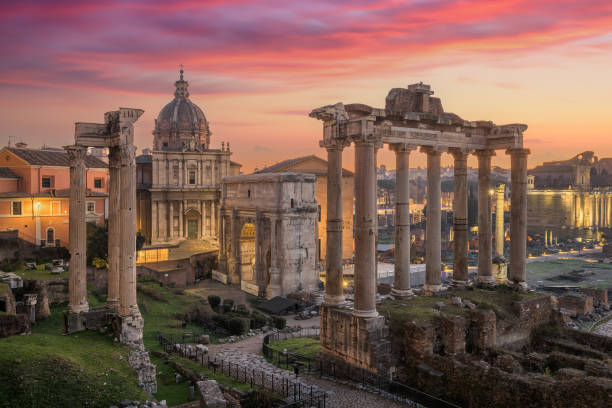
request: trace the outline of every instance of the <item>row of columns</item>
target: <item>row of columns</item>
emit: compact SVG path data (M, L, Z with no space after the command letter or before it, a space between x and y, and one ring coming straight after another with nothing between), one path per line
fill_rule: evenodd
M187 232L184 226L185 220L184 216L187 205L187 200L169 200L167 201L152 201L152 242L157 242L161 240L172 240L176 235L174 229L174 218L175 208L178 208L179 220L178 239L187 237ZM200 228L198 232L198 237L216 237L217 202L213 200L199 201L200 224ZM160 225L159 219L165 218L167 223L166 228ZM206 221L208 216L210 212L210 223L207 228ZM163 215L163 208L167 209L167 213ZM165 229L165 231L160 230Z
M116 310L122 316L134 315L138 313L136 298L136 180L135 145L125 144L117 147L111 147L109 153L109 263L107 305ZM86 210L85 206L86 194L86 171L85 160L88 148L74 145L66 147L70 164L70 212L69 216L70 248L69 298L68 312L80 313L89 311L86 283Z
M375 304L376 296L376 258L375 249L377 229L376 220L376 152L382 141L372 136L362 136L353 140L355 144L355 232L355 286L354 315L364 317L373 317L377 315ZM342 248L342 236L337 224L342 221L341 188L342 149L347 144L332 138L333 142L322 142L328 153L328 196L326 296L326 303L331 305L343 303L341 254ZM396 221L395 278L393 294L400 295L410 295L410 229L409 202L409 152L415 149L412 145L394 144L390 148L396 153ZM527 180L526 165L528 150L519 148L506 151L511 157L511 218L510 281L522 287L526 286L525 264L526 252ZM427 175L426 280L424 289L429 292L441 290L441 182L440 177L441 153L449 149L424 146L420 150L427 154ZM467 250L468 238L467 205L468 186L467 179L467 157L470 151L454 148L449 151L454 157L455 170L454 179L455 234L453 284L464 285L468 279ZM492 270L491 182L491 158L495 152L491 150L476 151L479 164L478 190L479 218L479 257L478 280L482 282L494 282Z

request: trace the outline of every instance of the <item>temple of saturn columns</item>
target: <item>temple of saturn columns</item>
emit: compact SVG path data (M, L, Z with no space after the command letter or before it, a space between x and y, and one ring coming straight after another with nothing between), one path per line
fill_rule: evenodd
M321 341L324 353L331 359L338 359L375 371L382 366L389 346L384 318L376 311L376 241L377 231L376 192L376 151L386 143L396 156L395 279L392 292L396 296L411 296L410 269L409 156L418 147L427 157L426 279L424 293L433 293L441 290L441 191L440 166L442 153L451 153L454 159L454 258L453 285L464 285L468 282L467 244L468 235L467 212L467 157L474 153L478 159L478 237L479 243L478 282L495 283L492 268L491 185L491 159L496 150L504 149L511 159L511 208L509 284L526 289L526 249L527 149L523 148L523 133L528 127L522 124L496 125L489 121L467 121L454 114L444 112L440 99L432 97L433 92L429 85L421 83L391 90L386 98L386 107L382 109L360 104L345 105L339 103L312 110L310 116L323 121L323 140L319 143L328 153L328 175L326 300L321 309ZM342 256L342 150L352 143L355 149L355 245L354 304L346 304L343 293Z
M104 124L82 123L75 123L75 144L65 147L69 155L70 167L70 205L69 222L70 238L69 289L69 303L64 322L64 332L69 333L109 324L115 328L121 342L133 345L142 345L142 334L143 320L138 308L136 294L136 171L133 123L144 113L141 109L121 108L116 111L106 112ZM108 261L109 265L107 303L103 308L90 309L88 304L86 282L86 177L85 158L89 147L104 147L109 149L109 178Z

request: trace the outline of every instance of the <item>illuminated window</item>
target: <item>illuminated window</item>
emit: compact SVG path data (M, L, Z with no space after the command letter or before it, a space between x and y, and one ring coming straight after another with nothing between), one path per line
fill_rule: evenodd
M90 212L95 212L95 202L87 202L87 211Z
M15 215L22 215L22 203L19 201L15 201L13 202L12 203L12 214Z

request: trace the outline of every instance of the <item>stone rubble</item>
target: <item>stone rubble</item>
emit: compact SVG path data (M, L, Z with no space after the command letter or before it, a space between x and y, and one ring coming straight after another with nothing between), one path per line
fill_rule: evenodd
M139 401L122 400L118 405L114 405L109 408L169 408L165 400L158 402L150 401L148 400L142 403Z

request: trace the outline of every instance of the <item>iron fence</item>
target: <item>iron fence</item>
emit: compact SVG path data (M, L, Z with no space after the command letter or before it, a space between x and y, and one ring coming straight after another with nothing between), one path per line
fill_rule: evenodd
M177 337L171 335L165 336L158 332L158 341L166 353L176 353L198 363L202 366L212 370L214 375L218 373L233 378L242 383L249 384L251 388L259 387L281 395L289 406L296 407L304 406L322 408L326 408L326 394L315 387L304 384L300 382L290 374L284 375L279 375L261 370L247 367L243 365L217 358L211 358L209 354L193 346L178 342L177 340L185 341L185 336Z

